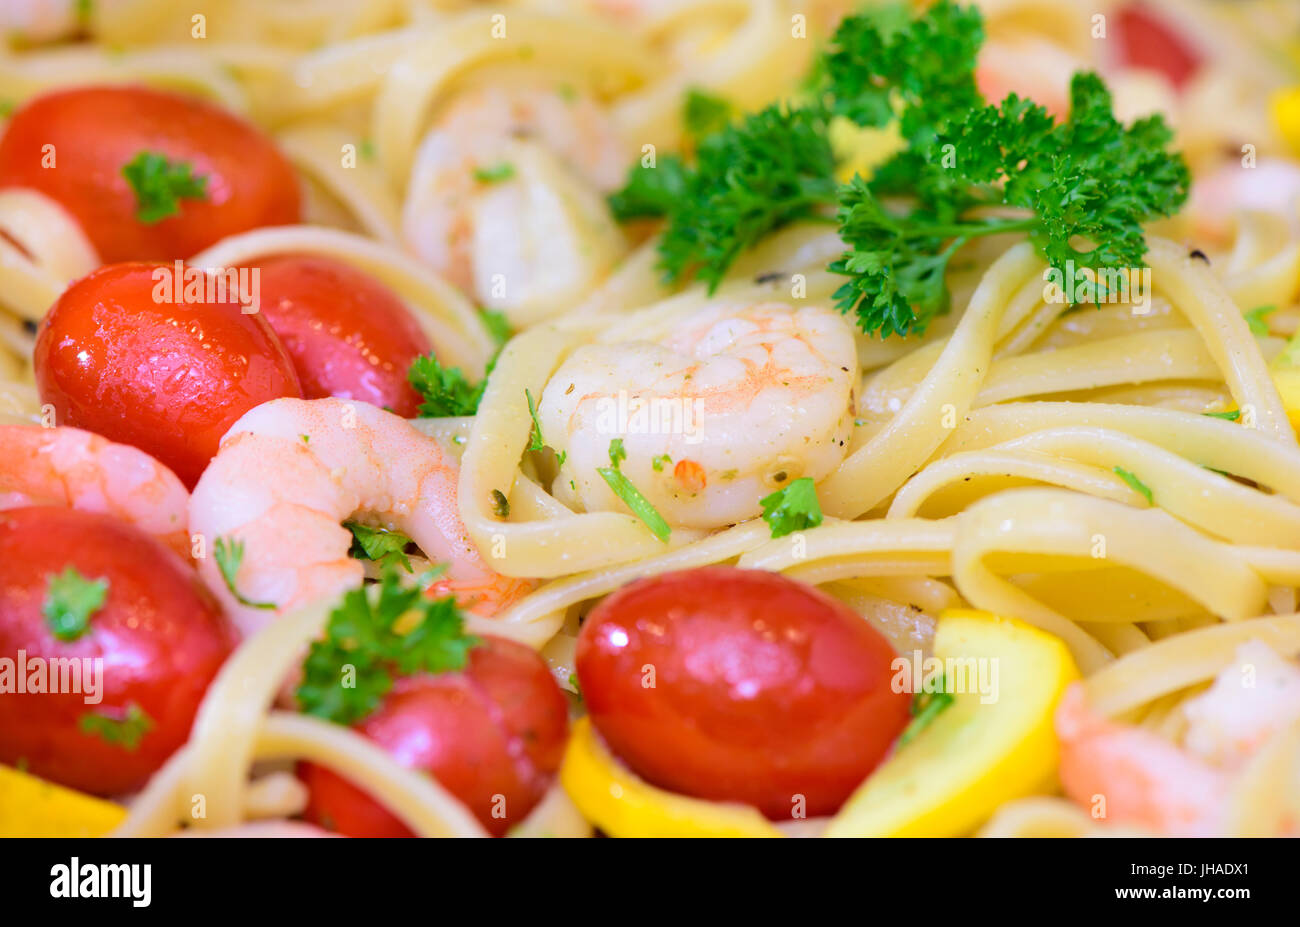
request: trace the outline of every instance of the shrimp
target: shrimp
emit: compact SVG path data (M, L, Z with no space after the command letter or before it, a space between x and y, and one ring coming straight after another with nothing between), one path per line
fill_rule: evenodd
M1255 211L1277 214L1293 224L1300 215L1300 164L1283 158L1262 158L1251 167L1246 167L1234 158L1194 182L1187 211L1191 219L1193 232L1199 240L1222 245L1230 240L1236 214L1245 211Z
M489 87L462 93L425 137L417 154L404 207L403 232L407 246L425 263L482 304L504 313L518 327L569 308L599 282L625 249L624 239L599 194L619 188L632 155L617 137L609 119L594 101L575 92Z
M1229 784L1227 776L1153 733L1137 727L1114 723L1093 714L1087 707L1082 687L1077 683L1067 691L1057 711L1055 722L1061 745L1060 777L1067 796L1105 820L1145 828L1158 833L1185 836L1210 835L1217 830L1216 814Z
M114 443L94 433L71 427L46 428L36 425L0 425L0 510L32 505L56 505L115 516L136 526L172 547L189 560L190 544L186 527L189 493L172 471L143 451L128 445Z
M311 601L331 599L363 583L362 563L348 555L353 535L340 523L349 519L398 531L412 538L430 559L449 563L446 579L433 590L455 593L473 613L488 616L533 589L534 581L505 578L489 568L470 539L456 509L457 464L444 455L438 444L399 417L365 403L333 399L279 399L262 404L242 416L224 436L218 452L194 488L189 507L189 530L205 539L211 552L220 538L231 546L245 545L230 588L214 555L199 559L200 573L242 632L249 635L279 615Z
M1200 835L1220 833L1227 813L1228 793L1238 773L1271 739L1300 720L1300 667L1282 657L1261 641L1248 641L1238 648L1235 660L1218 675L1209 689L1183 703L1181 710L1188 723L1180 746L1144 729L1116 723L1094 716L1086 706L1082 689L1077 686L1068 691L1056 715L1056 729L1061 742L1061 779L1067 794L1079 804L1091 806L1104 797L1107 819L1174 835Z
M64 38L74 33L82 23L81 5L74 0L5 0L0 6L0 38L6 42L39 43Z
M1264 642L1253 640L1238 646L1234 663L1221 672L1209 689L1188 701L1183 710L1189 724L1184 739L1186 748L1204 760L1222 767L1236 768L1261 748L1274 734L1300 719L1300 666L1281 657Z
M821 479L843 459L853 425L854 392L858 369L853 333L841 315L823 307L794 308L778 301L748 305L712 304L657 340L589 344L574 350L544 387L537 414L547 443L565 456L553 489L561 500L589 510L621 510L622 504L596 470L610 465L611 440L621 438L626 455L619 468L671 525L716 529L760 514L760 499L802 477Z

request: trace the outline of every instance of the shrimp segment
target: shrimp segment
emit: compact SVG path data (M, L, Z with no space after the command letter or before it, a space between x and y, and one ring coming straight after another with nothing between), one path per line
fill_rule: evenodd
M1208 690L1185 701L1180 708L1188 724L1180 746L1146 729L1111 722L1090 712L1080 685L1069 689L1056 715L1056 729L1061 742L1061 779L1067 794L1082 806L1098 808L1103 798L1106 819L1172 835L1208 835L1222 832L1228 812L1230 790L1248 761L1300 718L1300 666L1281 657L1262 641L1248 641L1239 646L1234 661L1222 670Z
M843 459L853 424L853 396L858 370L853 334L841 315L821 307L794 308L781 302L750 305L716 304L704 308L658 340L586 345L574 351L549 380L537 410L547 442L567 456L553 487L558 497L589 510L619 510L622 505L596 470L610 465L610 441L620 437L627 455L619 468L670 524L695 528L715 528L752 518L762 510L758 500L802 477L823 478Z
M341 523L349 519L398 531L411 537L431 560L449 563L447 577L436 589L457 594L474 613L488 616L532 589L534 582L503 577L488 567L467 535L456 506L457 466L437 444L397 416L364 403L332 399L309 400L281 399L265 403L245 414L224 437L220 449L195 488L190 505L190 527L212 550L218 538L244 543L244 554L235 581L241 603L227 586L213 555L200 560L200 573L245 635L253 632L280 614L314 600L334 598L363 581L363 564L348 555L352 535ZM273 603L273 610L247 603Z
M599 281L624 249L622 237L599 194L618 188L631 158L600 107L587 97L531 88L512 90L494 87L463 93L422 141L413 170L403 218L404 241L424 262L480 302L505 314L518 326L568 309Z
M56 505L116 516L165 542L188 560L191 551L186 527L189 493L172 471L146 453L132 446L114 443L94 433L71 427L46 428L36 425L0 425L0 510L33 505Z
M1060 779L1067 795L1083 807L1093 809L1102 820L1143 827L1158 833L1190 836L1211 834L1215 829L1213 819L1228 785L1224 775L1154 734L1143 729L1114 723L1093 714L1087 707L1082 687L1077 683L1067 691L1056 713L1056 730L1061 743Z

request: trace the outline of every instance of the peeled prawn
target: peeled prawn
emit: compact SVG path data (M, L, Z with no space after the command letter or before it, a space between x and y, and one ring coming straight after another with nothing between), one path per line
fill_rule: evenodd
M430 559L450 565L438 589L453 593L474 613L488 616L533 588L532 581L507 578L490 569L468 536L456 507L457 466L436 443L399 417L365 403L332 399L277 399L249 411L233 425L192 493L189 512L190 531L206 540L206 556L200 559L200 573L245 635L253 632L278 615L314 600L334 598L363 583L363 564L348 555L353 535L341 523L348 519L397 531L411 537ZM217 539L244 548L231 590L227 585L213 553Z
M172 471L143 451L77 428L14 424L0 426L0 510L33 505L56 505L115 516L160 539L188 559L191 550L187 530L189 493Z
M596 285L624 250L623 238L600 194L618 188L634 153L621 144L607 116L594 101L579 94L532 88L512 89L493 87L461 94L425 137L416 156L403 217L403 234L408 247L428 265L488 308L504 312L518 327L569 308Z
M1185 701L1180 708L1188 723L1181 746L1143 728L1113 722L1092 713L1078 684L1067 692L1056 715L1056 730L1061 743L1060 778L1068 796L1104 820L1170 835L1206 835L1222 833L1228 815L1230 790L1244 766L1274 738L1290 729L1300 718L1300 666L1281 657L1262 641L1248 641L1238 648L1235 660L1218 675L1209 689Z
M702 308L655 339L585 345L574 351L548 381L537 409L545 440L565 456L553 489L562 500L589 510L618 510L622 504L596 470L609 465L611 439L621 439L627 456L620 469L671 525L712 529L751 518L761 512L760 499L800 478L822 479L842 461L853 426L853 394L859 371L853 333L841 314L822 307L794 308L779 302L745 305L718 303Z

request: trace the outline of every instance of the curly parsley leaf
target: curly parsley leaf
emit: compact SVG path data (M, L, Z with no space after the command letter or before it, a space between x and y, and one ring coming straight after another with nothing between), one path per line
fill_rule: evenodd
M816 494L814 481L809 477L803 477L793 481L785 487L761 499L762 517L771 527L771 538L777 538L820 525L824 519Z
M464 669L471 649L479 643L479 639L465 633L463 616L452 597L430 599L421 587L404 584L395 570L388 568L376 584L348 591L330 615L323 638L313 642L303 665L303 678L296 694L303 712L340 724L353 724L371 714L390 690L396 677L425 672L434 673Z
M702 138L725 128L733 116L733 107L728 101L699 88L688 89L683 105L683 122L687 133L694 138Z
M147 224L153 224L180 213L180 201L184 199L203 200L207 197L207 176L194 175L192 165L183 161L170 161L163 155L153 152L141 151L121 169L136 198L137 204L136 219Z
M264 609L276 609L275 603L249 601L236 588L236 580L245 553L245 542L241 539L228 539L224 537L219 537L214 541L213 556L227 588L239 603L249 607Z
M347 521L342 524L353 534L353 540L348 554L354 558L374 561L385 567L399 564L409 573L414 571L405 550L413 542L411 538L399 532L366 525L353 521Z
M670 283L698 278L714 291L735 259L771 232L798 219L811 217L834 202L836 185L833 176L835 162L826 129L826 116L819 110L793 109L774 104L701 141L696 166L687 176L685 192L669 214L669 224L659 243L659 266Z
M458 367L445 368L433 353L416 357L408 371L408 382L424 398L417 413L421 417L441 417L470 416L476 413L494 362L489 363L482 381L473 385Z
M51 573L47 577L47 592L42 607L42 612L51 631L56 638L63 641L72 641L82 636L88 630L90 617L104 605L109 587L109 582L105 577L91 581L73 567L69 566L60 574Z
M622 189L610 195L607 200L616 221L625 222L636 219L661 217L670 214L679 200L685 195L689 173L689 169L681 158L674 155L668 155L658 159L654 165L635 164L630 168L625 185Z

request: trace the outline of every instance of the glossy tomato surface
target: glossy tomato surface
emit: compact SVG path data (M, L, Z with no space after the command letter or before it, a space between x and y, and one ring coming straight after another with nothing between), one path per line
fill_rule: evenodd
M66 674L60 692L8 692L0 696L0 763L24 766L34 774L89 793L110 796L137 790L187 738L201 698L235 643L233 630L193 570L173 551L133 526L107 515L54 507L31 507L0 511L0 657L17 662L21 653L31 682L34 658L48 669L59 659L102 661L98 702L86 681L96 674L83 675L80 691L74 691ZM45 612L51 595L50 577L63 575L69 566L88 581L107 580L106 596L75 639L60 639ZM133 729L141 735L133 745L129 734Z
M567 736L567 702L541 657L525 646L499 638L487 637L471 650L465 670L398 679L377 710L357 725L357 730L389 751L403 766L427 772L471 810L490 833L499 836L522 821L549 789L560 764ZM304 762L298 772L311 791L305 819L349 836L395 837L412 835L403 823L359 789L329 770Z
M79 222L104 261L185 259L227 236L263 226L300 222L300 194L296 172L265 135L249 124L211 103L180 94L132 86L92 86L52 92L33 99L15 112L0 140L0 187L32 187L60 202ZM189 165L193 175L207 178L204 197L178 201L179 213L153 222L140 220L141 203L122 169L144 151Z
M229 426L251 408L273 398L302 396L292 362L268 323L258 314L246 314L234 298L224 302L175 303L155 298L155 271L173 273L173 266L130 263L103 267L69 286L41 323L34 355L35 373L41 401L54 405L58 424L80 427L145 450L174 471L192 489Z
M406 378L413 359L432 350L432 344L400 299L379 280L340 261L315 255L284 255L258 261L262 312L283 342L297 369L306 399L333 397L365 401L410 419L416 415L421 400Z
M592 723L614 753L633 771L652 784L688 796L751 804L773 819L785 819L805 807L808 817L833 813L884 756L909 719L910 695L891 691L893 651L885 639L849 608L812 588L776 574L725 567L709 567L639 580L608 597L589 614L578 639L576 672Z

